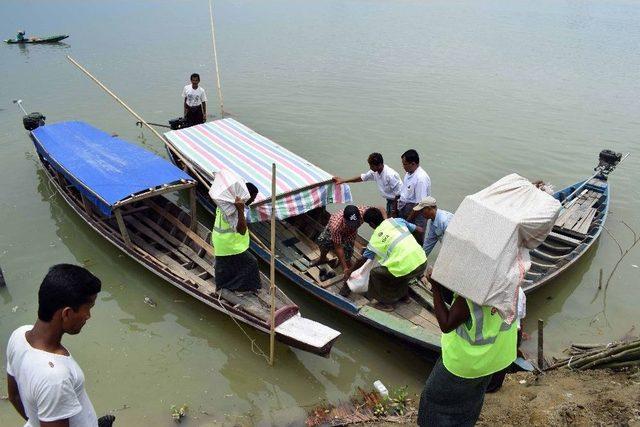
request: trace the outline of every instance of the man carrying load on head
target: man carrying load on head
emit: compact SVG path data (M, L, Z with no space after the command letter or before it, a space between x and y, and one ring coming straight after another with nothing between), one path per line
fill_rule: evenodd
M247 183L246 186L249 193L249 199L245 202L237 195L234 203L237 215L237 225L231 226L235 219L227 218L220 207L216 208L215 218L211 238L215 253L215 278L217 289L228 289L232 291L254 291L261 287L257 259L249 252L250 236L245 215L245 206L251 204L255 199L258 193L257 187L251 183Z
M374 231L367 247L363 254L363 259L375 259L381 265L372 269L370 275L368 292L370 298L375 298L378 302L377 308L384 311L393 311L395 303L399 301L408 301L409 284L411 280L422 276L426 268L427 258L422 248L411 234L419 228L403 219L395 218L385 219L380 209L376 208L370 208L365 211L363 219ZM348 286L346 283L341 291L341 295L348 294Z

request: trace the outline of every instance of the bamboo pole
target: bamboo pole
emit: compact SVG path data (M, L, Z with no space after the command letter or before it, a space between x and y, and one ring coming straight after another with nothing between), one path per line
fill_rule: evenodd
M6 284L3 273L2 268L0 268L0 288L6 287Z
M221 86L221 82L218 63L217 48L215 34L215 28L214 24L213 11L212 0L209 0L209 9L211 29L212 41L213 46L214 60L217 82L217 89L219 101L220 106L221 118L224 118L223 98L222 93ZM205 119L206 122L206 116Z
M276 231L275 227L276 221L275 209L276 197L276 164L273 162L272 167L271 200L272 198L270 247L271 256L270 269L270 293L271 297L270 320L270 350L269 365L273 367L274 361L275 339L275 288L275 237Z
M158 138L164 143L169 150L185 164L189 162L174 148L172 144L138 114L114 93L94 76L85 68L71 57L66 55L67 60L73 64L92 80L100 87L112 97L141 123L145 126Z
M538 369L543 370L544 368L544 364L543 341L543 334L544 322L542 319L538 319L538 355L537 353L538 361Z

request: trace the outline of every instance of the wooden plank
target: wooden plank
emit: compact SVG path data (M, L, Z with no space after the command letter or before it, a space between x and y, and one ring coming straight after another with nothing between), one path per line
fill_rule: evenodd
M586 235L588 232L592 222L597 212L597 209L593 208L591 208L588 214L583 220L583 221L574 228L574 231L581 234Z
M320 276L320 272L319 268L314 266L314 267L309 268L305 273L310 277L317 283L315 284L319 284L321 283Z
M201 237L192 231L183 223L176 218L171 215L166 213L161 207L151 200L148 199L144 202L147 204L155 211L160 215L167 220L190 238L194 243L207 251L210 255L215 256L215 254L213 246L204 241Z
M126 229L125 223L124 223L121 211L119 209L115 209L114 212L119 229L124 242L126 246L130 248L132 247L132 243L129 235Z
M344 281L343 276L342 274L337 274L336 276L330 279L320 282L320 286L324 288L327 288L331 286L336 285L342 281Z
M135 218L127 218L126 220L131 221L135 227L144 232L143 229L146 228L150 231L155 232L163 239L170 243L172 250L178 250L190 260L194 262L204 270L213 276L215 275L213 265L201 258L195 251L185 244L181 242L173 236L169 235L169 233L150 219L144 216L140 216ZM150 227L148 229L145 225L139 222L138 219L141 220Z
M190 213L191 219L190 228L193 232L197 233L197 224L198 226L197 217L197 196L195 187L191 187L189 190L190 208Z
M130 217L125 219L126 223L128 223L132 228L136 229L143 234L149 238L155 243L159 244L167 249L177 257L179 258L181 263L191 263L191 260L178 251L163 239L147 227L146 227L133 218Z
M139 247L140 247L145 251L164 264L179 277L190 282L201 291L205 293L211 294L216 292L216 287L211 282L205 281L183 267L177 262L167 255L150 245L141 238L133 234L133 239Z

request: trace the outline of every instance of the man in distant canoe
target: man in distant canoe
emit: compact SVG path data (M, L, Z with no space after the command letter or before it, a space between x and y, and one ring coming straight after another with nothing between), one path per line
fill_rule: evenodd
M257 259L249 252L250 236L245 215L245 206L251 204L255 199L258 193L257 187L251 183L247 183L246 186L250 196L246 203L240 197L236 197L235 204L237 219L227 218L222 210L218 206L216 210L214 224L211 238L215 253L215 272L216 288L221 289L228 289L232 291L255 291L261 287ZM231 224L236 222L235 227Z
M411 234L418 227L400 218L391 218L385 219L383 214L379 208L371 207L364 212L363 220L373 229L373 233L361 260L362 265L368 259L375 259L380 265L372 269L370 273L368 295L378 301L376 308L385 311L393 311L395 302L402 301L409 302L408 294L410 281L423 275L427 265L427 259L421 247ZM350 291L346 282L339 293L347 297ZM359 267L359 263L354 268Z
M343 211L339 211L332 214L327 225L318 237L317 242L321 252L320 257L310 265L314 266L323 264L327 262L327 255L329 251L333 250L337 257L342 267L345 281L350 276L352 267L351 260L353 254L355 241L358 229L363 223L362 217L367 207L361 206L347 205Z
M395 203L399 197L402 184L399 174L393 169L384 163L383 156L379 153L374 152L368 156L368 162L370 170L360 175L345 180L339 177L333 177L336 184L361 182L368 181L375 181L383 198L386 200L386 208L387 216L391 216Z
M17 41L19 42L23 42L27 39L25 38L26 32L23 30L19 31L18 32L16 38Z
M420 201L426 197L431 195L431 181L429 176L426 172L420 165L420 160L419 155L416 150L411 149L403 153L401 157L403 168L406 172L400 192L400 196L397 202L396 215L409 221L424 229L426 225L426 219L412 210ZM419 233L417 241L422 242L424 235Z
M199 86L200 80L199 74L193 73L190 77L191 84L186 85L183 89L182 96L184 99L184 117L188 127L204 123L206 120L206 107L207 97L204 89Z

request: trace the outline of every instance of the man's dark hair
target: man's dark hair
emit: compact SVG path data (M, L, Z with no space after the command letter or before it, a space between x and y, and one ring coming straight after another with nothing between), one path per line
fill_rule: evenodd
M374 152L369 155L368 159L368 163L375 166L382 165L384 162L383 157L380 153Z
M407 162L410 163L414 163L419 164L419 156L416 150L415 149L411 149L404 152L401 157L402 158Z
M70 307L76 312L83 304L90 302L90 297L99 293L101 289L101 281L95 276L83 267L69 264L58 264L51 267L41 283L38 294L38 318L45 322L51 321L55 312L61 308Z
M372 224L376 227L380 225L384 220L384 218L380 209L373 207L369 207L364 213L363 217L363 221L368 224Z
M200 79L200 75L197 73L193 73L192 75L191 73L190 80L194 78L198 78L199 81Z
M246 183L246 187L250 195L250 197L255 197L259 192L258 188L252 183L248 182L250 183Z

